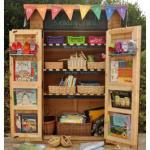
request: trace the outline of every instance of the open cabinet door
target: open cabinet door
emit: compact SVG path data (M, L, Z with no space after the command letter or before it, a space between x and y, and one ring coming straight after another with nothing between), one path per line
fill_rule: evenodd
M104 135L105 141L109 143L126 144L133 147L137 149L138 128L139 108L139 100L140 78L140 64L141 42L141 26L132 26L134 27L129 27L113 29L107 31L106 54L106 64L105 87L105 118L104 131ZM118 53L114 52L114 45L115 43L118 49ZM133 41L130 40L135 40L135 44ZM123 49L122 51L121 46ZM120 42L117 41L122 41Z
M10 61L10 107L11 129L11 136L19 139L37 141L41 141L42 139L42 64L43 58L42 30L37 29L37 30L28 29L22 30L13 30L9 32L10 36L9 37L11 50L9 59Z

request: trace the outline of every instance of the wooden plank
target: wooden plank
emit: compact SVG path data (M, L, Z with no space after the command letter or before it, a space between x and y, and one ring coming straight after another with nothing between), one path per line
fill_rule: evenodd
M103 141L104 139L104 137L98 136L70 136L72 141ZM43 138L45 140L47 140L51 137L49 136L48 136L44 135Z
M36 106L29 106L25 105L23 106L14 106L14 110L38 110L38 107Z
M132 112L132 111L128 109L124 109L112 107L108 107L108 112L112 112L126 114L131 114Z

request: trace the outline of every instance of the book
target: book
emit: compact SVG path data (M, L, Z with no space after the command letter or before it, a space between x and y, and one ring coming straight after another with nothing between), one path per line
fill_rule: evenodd
M28 61L18 60L16 61L15 62L15 68L14 66L15 70L14 77L15 81L37 81L37 63L33 61Z
M37 90L35 89L15 89L14 92L14 104L17 105L21 106L26 105L36 105L37 103Z
M118 61L111 61L111 82L114 82L118 80L118 68L119 66Z
M37 115L35 114L22 114L21 122L22 132L25 133L37 133Z
M131 119L130 115L119 114L115 113L111 113L110 116L110 132L109 132L111 136L120 137L118 138L123 138L127 139L130 138L131 121Z
M37 133L38 130L36 129L38 129L37 124L37 114L32 114L34 113L30 114L16 113L15 116L15 127L16 133Z
M21 114L20 113L16 113L15 116L15 127L16 133L21 133Z

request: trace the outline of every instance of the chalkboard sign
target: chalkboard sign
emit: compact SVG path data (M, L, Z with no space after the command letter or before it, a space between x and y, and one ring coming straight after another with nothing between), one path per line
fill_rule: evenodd
M44 23L44 29L47 30L101 30L106 31L107 29L107 20L105 11L102 11L101 17L99 21L95 16L92 11L89 11L87 15L84 19L83 21L81 18L80 12L79 10L75 10L73 16L72 20L70 21L64 11L61 11L55 19L56 20L52 20L51 13L49 10L46 14L46 17Z

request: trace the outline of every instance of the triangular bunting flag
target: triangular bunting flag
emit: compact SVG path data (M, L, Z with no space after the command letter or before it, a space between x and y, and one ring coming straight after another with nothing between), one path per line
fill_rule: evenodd
M70 21L72 20L72 18L74 10L74 6L68 5L64 5L63 8Z
M101 12L101 6L99 5L93 5L91 9L99 21L100 18Z
M47 5L38 5L37 8L36 8L43 20L45 19L45 17L47 9Z
M80 5L80 11L82 20L83 20L90 9L92 7L89 5Z
M29 20L33 13L35 9L36 8L32 5L24 5L25 12L26 14L27 20Z
M115 10L115 7L111 5L107 5L106 7L106 11L107 19L109 20L113 14Z
M127 10L127 6L119 6L115 9L117 9L117 11L123 20L125 19L126 12Z
M57 15L58 15L61 10L61 8L57 6L52 6L51 10L52 12L52 20L54 20Z

